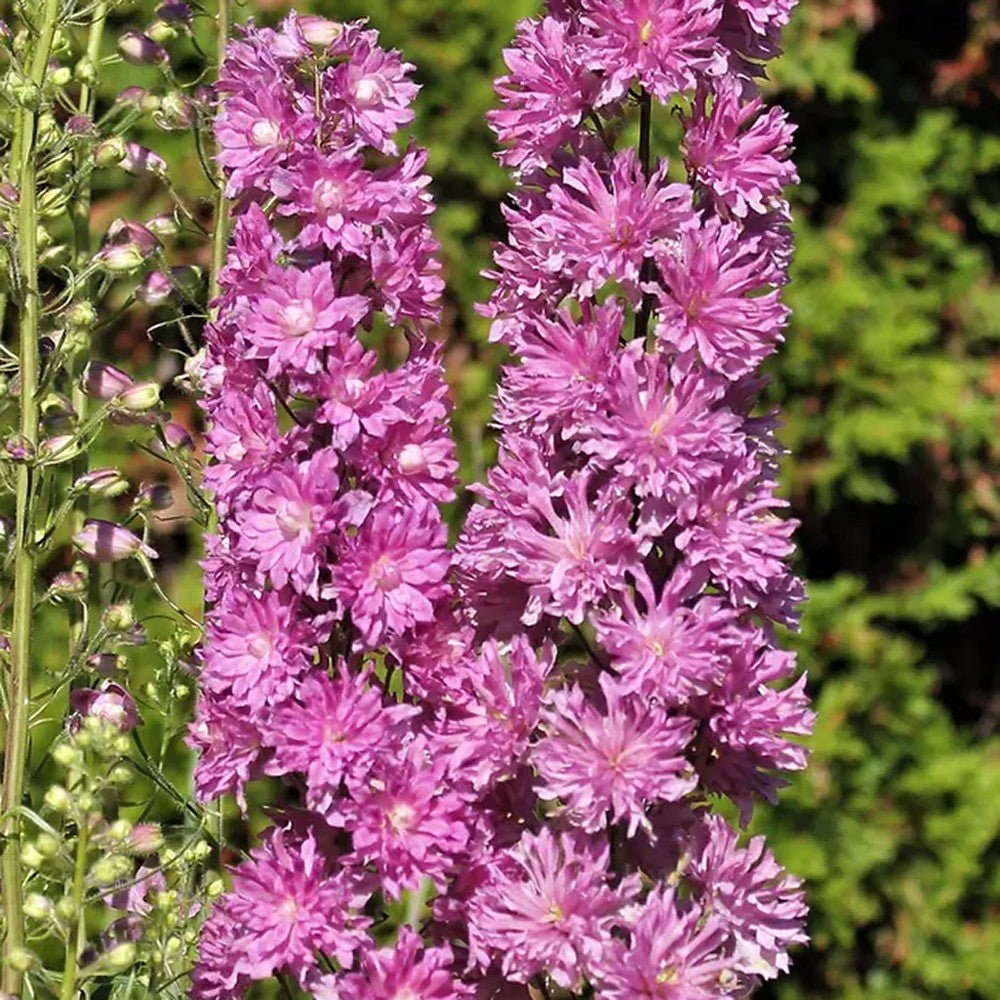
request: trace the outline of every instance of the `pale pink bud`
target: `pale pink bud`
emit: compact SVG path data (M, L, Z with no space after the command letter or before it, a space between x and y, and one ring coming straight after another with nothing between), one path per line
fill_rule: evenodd
M80 492L85 492L93 496L104 498L113 498L121 495L127 491L129 486L128 481L119 470L107 467L92 469L78 478L74 484L74 489Z
M99 519L88 519L82 528L73 537L74 544L83 554L97 562L104 563L118 561L140 554L152 559L157 557L157 553L137 536L127 529L113 523Z
M131 731L140 721L134 700L124 688L112 681L105 680L98 689L80 688L71 693L70 699L73 708L81 717L94 717L112 724L124 732Z
M136 65L165 65L169 60L166 50L142 33L135 31L126 31L119 40L118 47L126 61Z
M343 32L343 24L315 15L303 15L296 20L302 35L309 44L318 47L325 48L339 38Z
M151 174L157 176L165 176L167 172L166 161L153 151L135 143L126 143L126 154L120 165L125 170L133 175Z
M115 398L135 384L133 379L123 371L114 366L104 362L95 361L89 363L84 374L84 383L85 391L92 397L105 401L109 401Z

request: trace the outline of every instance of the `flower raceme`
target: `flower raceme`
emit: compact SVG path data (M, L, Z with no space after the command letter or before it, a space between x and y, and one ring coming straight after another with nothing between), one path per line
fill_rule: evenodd
M803 890L756 837L748 843L713 808L721 795L748 821L758 797L773 801L786 773L804 768L812 715L792 655L777 648L775 624L795 626L803 589L788 567L793 527L776 495L775 415L758 412L759 366L782 342L790 235L782 187L795 179L785 114L762 106L755 84L793 5L789 0L550 0L546 16L519 24L491 120L516 183L484 313L513 357L497 388L498 456L451 550L440 506L454 499L457 469L439 349L427 340L442 291L423 150L398 147L395 134L412 120L413 69L366 27L292 15L277 29L250 27L232 44L220 77L216 137L236 220L200 371L211 461L204 478L220 514L204 560L209 613L197 720L191 730L199 795L244 794L246 783L269 774L295 788L294 801L241 866L205 929L193 996L227 998L276 973L293 977L316 997L566 996L707 998L743 995L789 968L788 947L805 940ZM653 104L680 104L684 138L674 163L651 152ZM399 331L409 350L391 370L370 346L372 331ZM394 939L372 929L387 905L404 899L409 922ZM639 117L638 149L616 146L629 118Z

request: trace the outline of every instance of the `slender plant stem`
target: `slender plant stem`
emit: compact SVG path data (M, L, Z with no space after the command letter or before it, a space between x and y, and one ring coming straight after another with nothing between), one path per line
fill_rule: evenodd
M215 215L212 236L212 261L209 294L209 303L213 302L219 294L219 275L224 264L228 239L228 204L225 192L225 182L220 174L218 189L216 194ZM229 39L231 15L230 0L219 0L217 20L217 74L223 64Z
M639 143L638 154L644 178L648 182L651 175L651 139L652 101L650 93L644 87L639 98L640 118ZM644 292L640 306L635 317L634 339L646 339L653 303L652 295ZM652 278L652 261L647 257L643 262L640 273L640 283L644 284Z
M78 961L83 935L85 900L85 882L87 858L89 846L89 827L88 820L85 816L83 822L78 830L72 890L74 909L77 915L70 930L66 946L64 969L60 992L60 1000L74 1000L77 993Z
M15 582L11 639L12 653L8 692L9 720L5 743L4 776L0 807L3 829L2 895L6 930L0 985L6 993L21 998L23 976L8 959L24 947L23 895L20 844L20 824L15 810L21 803L26 762L30 690L32 611L35 570L33 500L36 484L35 471L28 462L18 466L16 488ZM20 315L19 319L20 411L20 434L31 445L38 443L37 389L39 369L38 341L40 309L37 266L36 111L24 107L18 113L20 165L17 182L19 188L18 237ZM32 52L31 81L41 90L52 46L59 10L59 0L45 0L40 30Z

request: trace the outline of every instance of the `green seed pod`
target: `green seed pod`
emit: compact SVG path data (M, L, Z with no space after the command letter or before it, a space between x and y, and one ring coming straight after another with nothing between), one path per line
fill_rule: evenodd
M130 602L119 602L108 607L104 613L103 624L110 633L127 632L136 622L134 610Z
M47 860L37 849L33 844L27 843L22 846L21 855L21 862L28 868L35 870L41 870L45 865Z
M97 311L89 301L80 301L73 304L65 313L65 321L68 329L73 331L82 330L91 330L96 323L98 318Z
M71 253L69 247L64 244L59 244L46 250L39 255L39 266L45 269L52 271L58 270L68 264L71 258Z
M127 155L127 147L124 140L119 136L113 136L97 144L94 149L94 161L100 167L110 167L121 163Z
M51 188L42 192L37 203L39 215L44 218L56 218L66 213L69 201L69 192L59 188Z

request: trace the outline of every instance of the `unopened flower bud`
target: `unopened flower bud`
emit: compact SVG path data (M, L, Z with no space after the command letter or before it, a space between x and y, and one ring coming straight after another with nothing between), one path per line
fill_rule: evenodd
M129 482L119 470L108 467L103 467L91 470L78 478L74 483L73 488L77 491L87 493L92 496L109 499L120 496L129 490Z
M39 195L37 204L39 215L44 218L55 218L65 213L67 208L69 195L67 191L57 188L50 188Z
M311 45L321 48L326 48L340 37L343 32L343 24L317 15L303 15L297 19L298 26L307 42Z
M103 617L104 627L111 633L127 632L135 625L135 612L130 602L120 602L110 605L106 610Z
M125 60L135 65L166 65L169 60L166 50L147 36L137 31L130 30L123 33L118 42L118 48Z
M134 852L141 855L150 854L159 850L163 844L163 838L162 833L158 825L149 823L139 823L133 827L130 838L130 843Z
M115 408L131 413L144 413L154 409L160 404L160 387L156 382L144 381L133 385L113 399Z
M70 804L70 797L68 792L63 786L54 784L49 787L44 796L44 801L47 807L54 812L61 813L68 811Z
M69 83L72 78L72 72L69 67L63 66L59 66L50 71L47 77L47 82L57 88L65 87Z
M81 450L80 442L75 435L65 434L48 438L42 441L39 446L38 453L39 462L44 465L54 465L63 463L71 460L79 454Z
M156 124L163 129L170 131L184 131L191 128L194 121L194 110L191 101L184 95L178 92L171 92L161 98L160 105L153 117Z
M160 104L160 96L152 92L146 92L140 103L140 108L144 113L152 115L158 111Z
M59 840L50 834L42 832L35 840L35 844L36 848L42 856L48 859L56 857L59 853L61 845Z
M112 823L108 828L107 833L110 838L117 841L124 841L130 839L133 828L132 823L128 820L123 818L119 818Z
M171 24L189 26L192 21L192 15L191 8L181 0L164 0L157 7L155 12L157 17Z
M98 319L97 313L93 305L87 301L80 301L73 304L64 314L67 327L74 330L91 330Z
M137 954L136 945L132 942L123 942L111 949L103 958L103 963L111 972L120 972L130 967L135 963Z
M99 75L97 67L93 59L88 55L84 55L76 64L73 71L73 74L77 81L89 87L95 87L99 80Z
M113 767L108 776L108 780L111 784L116 785L121 787L129 785L134 779L134 775L131 769L126 765L123 764Z
M172 422L168 422L163 426L162 431L164 440L168 448L180 450L189 450L193 448L194 444L193 440L189 432L182 425Z
M25 947L16 947L7 952L6 959L11 969L17 972L25 973L34 969L40 964L37 955L31 950Z
M160 238L176 236L180 231L180 227L174 214L164 214L155 217L147 221L146 227L151 233Z
M110 274L130 274L142 267L146 260L146 256L136 244L123 244L119 245L104 246L94 259L104 271Z
M48 248L39 254L38 261L39 267L51 271L57 271L70 262L71 254L69 246L65 244L59 244Z
M47 859L41 854L33 844L29 842L22 845L21 854L21 860L24 866L37 871L45 867Z
M135 108L139 108L143 99L147 93L146 89L138 86L133 86L124 89L117 95L116 104L127 105Z
M167 170L167 165L165 160L153 151L134 143L126 143L126 154L120 165L126 171L135 175L149 174L162 177L166 176ZM158 104L158 99L154 104L153 111ZM147 100L143 98L144 108Z
M89 871L89 876L92 882L100 886L111 885L127 872L123 871L122 859L114 856L105 856L94 862Z
M157 19L150 23L146 30L145 34L149 39L158 44L163 45L173 40L177 37L177 31L172 25L162 20Z
M3 453L6 460L15 463L29 463L34 461L36 456L36 450L33 444L25 438L18 436L6 439L3 448Z
M150 559L157 558L157 553L137 536L127 529L111 522L99 519L88 519L80 530L73 535L74 545L86 556L94 561L103 563L119 561L140 554Z
M82 573L70 571L66 571L56 575L50 584L49 593L56 599L78 599L85 596L87 592L87 577Z
M56 745L51 752L53 760L63 768L78 767L82 760L82 757L78 749L66 742L61 742Z
M54 907L51 901L47 898L37 893L32 893L25 897L23 907L24 913L30 918L37 920L42 920L51 918L54 913Z
M73 921L77 916L78 911L75 901L71 896L67 895L62 897L55 905L55 912L58 919L66 923Z
M128 151L126 143L120 136L113 136L98 143L94 149L94 159L96 164L101 167L109 167L124 163Z
M87 367L84 377L84 386L86 391L91 397L106 401L114 399L134 385L134 381L124 371L104 362L91 362Z

